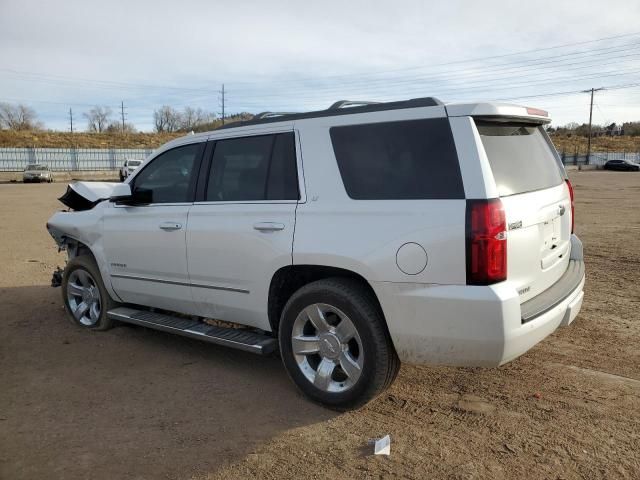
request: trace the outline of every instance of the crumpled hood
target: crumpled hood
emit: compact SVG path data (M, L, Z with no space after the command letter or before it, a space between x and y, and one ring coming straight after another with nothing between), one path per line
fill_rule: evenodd
M119 183L113 182L87 182L78 181L69 184L65 193L59 199L63 204L72 209L78 211L87 210L92 208L98 203L109 198L114 188Z

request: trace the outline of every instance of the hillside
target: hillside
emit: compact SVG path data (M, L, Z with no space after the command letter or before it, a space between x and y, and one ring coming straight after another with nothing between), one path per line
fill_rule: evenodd
M76 133L44 131L15 131L1 130L0 135L0 148L12 147L16 148L27 147L50 148L69 148L74 146L80 148L156 148L168 141L186 134L184 133L135 133L131 134L83 133ZM615 151L640 152L640 136L633 137L599 137L592 139L592 151ZM577 150L581 153L585 153L587 148L587 139L583 137L562 135L553 135L552 139L558 151L573 154Z
M620 137L597 137L592 139L592 151L607 152L607 151L614 152L640 152L640 136L622 136ZM573 135L572 136L562 135L552 135L551 137L558 152L562 153L573 154L577 151L580 153L586 153L588 140L587 138Z
M44 148L94 148L156 148L166 142L180 136L185 135L184 133L139 133L120 135L122 134L92 133L77 133L42 131L16 131L2 130L0 134L0 148L12 147L17 148L31 147Z

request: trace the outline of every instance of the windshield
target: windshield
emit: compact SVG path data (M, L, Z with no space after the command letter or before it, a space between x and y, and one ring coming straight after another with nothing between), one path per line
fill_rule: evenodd
M131 160L128 162L128 166L132 166L136 167L140 165L141 163L141 161L137 160Z
M550 188L559 185L563 182L563 174L551 146L546 139L541 126L518 123L491 122L476 120L476 125L491 167L500 197Z
M27 165L27 168L26 166L25 171L38 171L47 170L48 168L46 165L34 164L30 165Z

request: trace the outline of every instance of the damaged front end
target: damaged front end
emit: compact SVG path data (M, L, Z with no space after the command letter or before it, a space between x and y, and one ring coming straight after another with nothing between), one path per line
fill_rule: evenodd
M100 266L103 251L102 236L102 219L103 209L107 204L106 200L112 198L112 193L120 183L97 182L76 182L68 185L67 191L58 199L66 206L73 210L55 212L47 222L46 226L49 233L57 244L60 251L67 251L68 260L84 254L91 254ZM55 287L61 285L63 270L58 266L52 277L51 285Z
M66 192L58 199L61 203L75 211L82 211L91 209L96 205L102 201L110 198L114 189L121 184L112 182L75 182L68 185Z

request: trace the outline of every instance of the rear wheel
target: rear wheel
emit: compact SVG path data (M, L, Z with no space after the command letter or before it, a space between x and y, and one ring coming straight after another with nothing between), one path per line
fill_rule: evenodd
M111 298L105 288L98 268L93 258L88 255L81 255L70 260L65 269L62 281L62 292L64 305L72 320L76 325L93 330L107 330L113 326L113 321L107 317L107 312L118 305Z
M334 278L314 282L303 287L294 294L284 308L279 329L280 352L287 372L299 389L310 398L331 408L342 410L357 408L363 405L386 389L396 377L400 364L386 329L381 312L372 294L357 281L350 279Z

